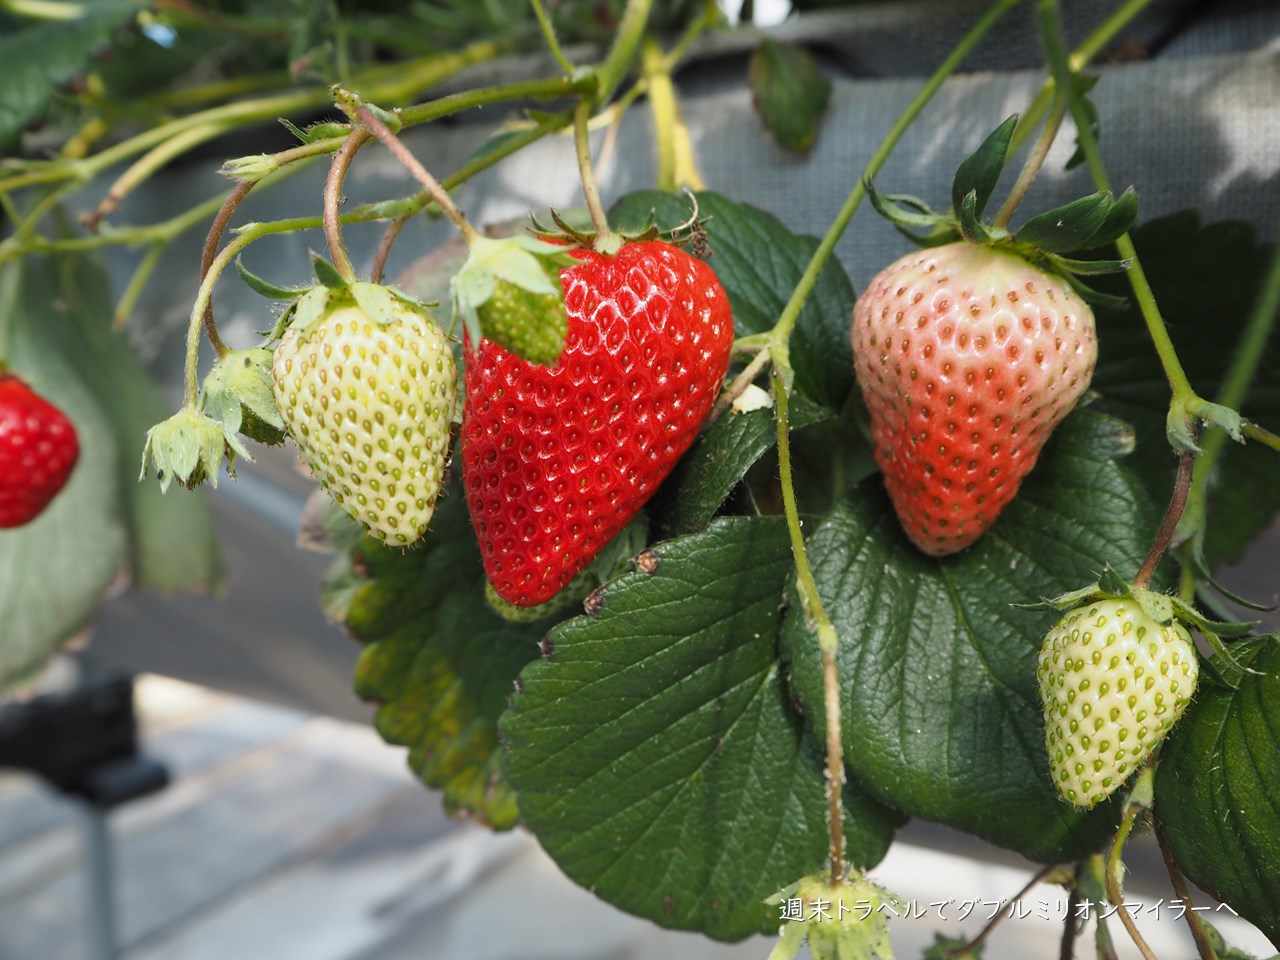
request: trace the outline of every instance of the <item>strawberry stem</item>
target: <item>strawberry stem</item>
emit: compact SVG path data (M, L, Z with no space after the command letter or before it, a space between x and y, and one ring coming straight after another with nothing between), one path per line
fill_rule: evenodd
M339 91L336 98L342 108L359 120L369 132L381 142L423 187L425 191L450 220L469 243L478 238L479 234L454 203L448 192L426 169L403 143L365 103L360 102L344 91Z
M409 215L394 220L387 226L380 240L370 268L370 279L372 283L378 284L382 283L386 264L393 246L400 234L411 218Z
M611 230L603 207L591 161L589 139L590 101L583 99L574 110L575 147L584 197L596 232L593 248L598 252L607 255L615 254L623 243L623 239Z
M358 129L347 136L333 158L323 192L323 227L330 255L335 267L344 280L353 283L356 279L356 274L342 235L340 211L344 181L355 155L368 139L368 132Z
M1067 100L1059 95L1055 100L1054 106L1032 151L1029 155L1010 193L993 222L993 226L997 228L1007 227L1013 215L1042 167L1055 140L1067 110Z
M1173 491L1166 512L1149 551L1134 580L1134 586L1147 589L1162 557L1170 544L1187 504L1195 463L1195 455L1190 452L1185 452L1180 455Z
M966 955L975 954L1000 924L1011 915L1011 911L998 911L972 939L962 945L951 948L947 951L948 955ZM1044 866L1034 874L1020 890L1007 902L1018 903L1033 889L1059 868L1056 864L1049 864Z
M801 527L793 481L789 448L788 388L780 371L776 366L770 379L775 402L780 481L784 511L797 572L797 588L804 612L806 625L816 632L822 659L826 732L829 849L829 871L832 884L839 882L844 876L845 841L843 827L843 791L845 776L843 753L841 703L837 661L838 635L823 605L809 561Z
M1193 939L1202 960L1219 960L1199 913L1192 906L1194 902L1189 887L1172 850L1168 843L1163 831L1157 828L1156 836L1173 889L1180 903L1184 904L1187 908L1184 914Z
M1105 888L1109 902L1115 906L1122 922L1144 960L1158 960L1141 934L1128 910L1124 908L1123 896L1120 884L1120 873L1123 868L1121 857L1125 845L1138 819L1148 810L1154 767L1149 763L1140 771L1125 811L1124 817L1106 857ZM1143 798L1148 802L1142 802L1139 797Z
M548 47L566 76L571 76L574 72L574 66L567 58L560 44L553 25L541 0L530 0L531 6Z

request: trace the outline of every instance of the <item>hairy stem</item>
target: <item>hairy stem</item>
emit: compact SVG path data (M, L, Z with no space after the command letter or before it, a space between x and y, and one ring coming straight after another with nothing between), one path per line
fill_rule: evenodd
M548 47L559 65L566 75L573 75L574 67L565 54L560 44L553 25L541 0L530 0L533 11Z
M94 211L83 218L82 223L89 231L96 231L102 220L111 215L131 192L175 158L224 132L222 128L215 125L209 125L190 128L157 146L148 152L126 170L111 186Z
M1076 913L1082 898L1078 890L1079 870L1077 870L1077 883L1071 887L1068 899L1067 909L1059 951L1059 960L1073 960L1075 944L1080 927Z
M383 144L423 187L426 192L469 243L478 237L478 233L454 203L447 190L434 178L395 134L391 132L365 103L357 103L352 110L367 130Z
M584 196L596 233L594 244L596 251L604 253L614 253L622 242L610 229L591 162L589 138L589 122L592 103L584 99L575 107L574 117L575 149Z
M789 450L788 387L776 366L770 379L775 403L780 480L784 511L797 573L796 583L808 628L816 633L822 657L826 730L829 849L829 872L832 883L838 882L844 873L845 845L843 826L843 789L845 778L842 739L842 720L836 657L838 642L837 633L822 603L808 558L796 502Z
M1098 189L1110 191L1111 186L1100 151L1082 100L1074 91L1073 72L1065 47L1058 0L1038 0L1039 16L1045 49L1054 80L1059 90L1067 92L1070 111L1076 126L1079 145ZM1127 273L1134 295L1176 401L1188 402L1199 399L1189 381L1179 359L1130 236L1126 233L1115 242L1121 259L1129 261Z
M1278 243L1262 287L1217 398L1217 403L1238 410L1243 404L1260 365L1280 310L1280 245ZM1206 432L1201 442L1202 452L1196 464L1187 510L1189 524L1198 525L1202 520L1207 504L1208 486L1227 439L1226 431L1213 429ZM1248 436L1280 451L1280 439L1255 425L1246 425L1243 429Z
M1144 589L1148 587L1162 557L1170 544L1187 503L1192 483L1195 455L1189 452L1185 452L1180 455L1174 488L1165 514L1152 545L1135 578L1134 585Z
M595 100L598 105L608 101L633 63L647 24L653 0L629 0L616 30L614 43L605 59L595 71L598 83Z
M407 216L393 220L387 227L380 240L373 259L370 271L371 282L378 284L382 283L388 258L393 247L400 234L411 218Z
M1116 912L1144 960L1158 960L1142 936L1129 912L1124 909L1124 903L1118 875L1123 868L1121 859L1124 847L1139 817L1146 812L1147 807L1142 804L1130 803L1107 855L1105 867L1105 888L1109 902L1118 908ZM1140 776L1149 778L1151 769L1148 765Z
M1194 902L1188 885L1175 856L1162 831L1156 829L1157 840L1175 893L1181 903L1187 908L1184 914L1201 960L1219 960L1199 914L1192 907Z
M347 136L342 146L334 155L323 191L323 218L325 235L330 256L340 275L348 282L356 281L356 273L343 238L340 219L340 209L345 178L355 155L368 139L368 133L364 130L356 130Z
M1032 151L1028 157L1008 197L993 222L994 226L1000 228L1006 227L1041 169L1055 140L1067 110L1067 100L1059 95L1056 100L1052 111Z

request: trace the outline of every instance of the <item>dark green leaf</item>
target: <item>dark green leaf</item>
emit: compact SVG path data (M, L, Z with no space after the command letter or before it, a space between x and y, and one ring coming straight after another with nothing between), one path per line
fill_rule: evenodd
M1049 253L1064 253L1081 249L1105 222L1114 202L1109 192L1100 191L1031 218L1017 232L1015 238L1016 242L1029 244Z
M779 912L762 901L785 885L822 867L827 840L823 753L805 734L780 675L775 649L783 588L793 569L786 528L778 519L733 518L716 520L706 532L659 544L646 557L645 570L623 576L599 592L594 616L567 621L551 632L549 658L531 664L521 676L522 689L503 718L502 731L509 748L503 769L519 791L521 814L542 845L571 879L618 907L668 927L698 930L718 939L733 940L777 927ZM878 863L892 834L893 816L850 787L845 794L850 859L864 867Z
M117 29L138 11L137 3L96 3L89 14L78 20L40 24L13 32L0 40L0 63L4 64L3 94L0 98L0 154L17 151L23 129L42 119L50 103L62 87L85 72L95 54L108 45Z
M670 479L663 486L649 508L659 535L664 538L703 529L734 488L763 454L775 446L777 437L774 412L771 407L742 414L727 412L709 427L684 457ZM792 401L790 413L791 429L795 431L830 418L831 412L799 396Z
M326 608L367 644L356 666L355 685L358 695L379 704L374 722L379 733L390 743L409 746L409 765L427 785L441 790L450 813L475 817L499 829L511 828L519 820L514 793L499 773L497 725L519 670L535 656L547 623L511 624L489 608L484 595L484 575L463 499L456 488L442 498L423 546L407 551L384 548L367 539L339 561L326 583Z
M312 260L313 269L318 282L328 289L337 291L344 290L349 286L349 282L343 277L332 263L323 257L312 253Z
M1060 614L1016 609L1010 604L1065 593L1095 580L1109 562L1125 572L1137 570L1154 528L1154 513L1141 488L1113 459L1130 448L1131 434L1124 424L1084 408L1064 421L1019 493L988 534L963 553L940 559L925 557L907 542L877 475L856 487L813 532L808 548L820 592L839 634L846 757L855 774L876 796L913 816L940 821L1046 862L1070 860L1096 848L1114 827L1118 809L1112 804L1083 815L1058 798L1049 778L1034 668L1044 633ZM821 719L822 673L815 645L800 616L790 616L782 645L793 661L793 684L814 717Z
M764 38L752 55L749 66L748 79L755 106L766 127L780 144L789 149L801 152L809 150L819 132L821 121L829 102L832 86L830 80L822 73L813 57L804 48Z
M268 299L284 301L295 300L309 288L288 288L275 285L255 275L244 266L239 256L235 261L235 267L240 277L251 290Z
M536 654L547 623L510 623L489 608L484 595L484 572L461 492L453 488L440 502L424 545L410 550L387 549L366 538L336 563L325 582L324 601L327 612L367 645L356 665L356 694L379 705L373 722L384 740L407 747L410 767L429 786L444 791L444 804L451 814L477 818L500 830L517 826L516 796L498 771L498 722L517 674Z
M1054 255L1049 255L1049 260L1063 271L1071 274L1088 276L1122 272L1129 268L1131 261L1125 260L1080 260Z
M1093 88L1098 81L1098 77L1081 74L1076 74L1074 78L1074 95L1080 101L1087 124L1092 133L1095 140L1100 138L1101 130L1096 106L1091 98L1086 96L1087 92ZM1071 170L1084 163L1087 159L1077 136L1077 145L1075 150L1064 166L1066 170Z
M1133 232L1133 240L1187 374L1200 395L1212 400L1217 394L1270 262L1271 246L1259 242L1253 226L1240 221L1202 225L1197 213L1188 211L1143 224ZM1134 425L1138 441L1132 465L1156 503L1167 502L1177 461L1164 438L1170 391L1137 306L1129 303L1125 309L1097 308L1100 355L1092 386L1103 394L1102 407ZM1259 444L1228 444L1219 463L1219 474L1230 482L1210 485L1204 552L1211 567L1238 559L1249 541L1270 523L1280 509L1280 485L1276 481L1276 454ZM1280 409L1280 363L1262 363L1241 413L1274 429ZM1129 294L1126 277L1097 277L1095 284L1107 293ZM1280 330L1273 330L1268 351L1274 356L1280 347Z
M1218 686L1202 687L1163 747L1155 787L1155 811L1163 834L1186 875L1261 929L1274 942L1280 942L1280 832L1275 828L1280 810L1280 637L1271 636L1248 646L1256 655L1249 664L1251 670L1234 691ZM1246 650L1237 655L1246 660Z
M774 216L710 191L696 195L713 256L708 260L726 290L733 309L736 330L739 336L768 331L773 326L818 246L816 238L794 235ZM839 411L854 385L851 347L848 332L854 299L854 292L842 267L833 258L820 273L812 294L800 315L790 346L797 387L812 400ZM683 223L690 214L689 198L656 191L641 191L622 198L610 215L617 229L641 228L653 212L664 229Z
M975 218L980 217L999 180L1005 164L1012 136L1017 124L1017 116L1013 115L1000 124L986 139L978 149L961 163L956 172L952 187L952 202L954 210L959 213L967 195L974 193L973 207Z
M983 244L991 239L991 235L980 219L977 207L977 195L975 191L971 191L962 198L958 211L958 225L965 239L972 243Z
M1102 224L1086 242L1082 244L1081 249L1091 249L1111 244L1134 227L1137 219L1139 203L1138 196L1133 188L1129 187L1113 204Z
M1108 308L1114 310L1123 310L1130 300L1125 296L1106 293L1086 284L1075 274L1067 273L1064 278L1074 291L1084 300L1094 308Z

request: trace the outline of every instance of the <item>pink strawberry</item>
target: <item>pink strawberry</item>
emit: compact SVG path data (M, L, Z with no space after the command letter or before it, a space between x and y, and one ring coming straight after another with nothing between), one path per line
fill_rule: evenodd
M734 332L729 300L709 266L673 246L657 241L628 242L613 256L577 249L578 263L560 272L568 323L564 352L551 367L524 360L487 339L466 349L466 398L461 435L464 485L487 576L500 597L521 607L539 604L554 596L631 520L694 441L726 374Z
M1098 354L1092 309L1060 277L1044 272L1012 253L963 241L908 254L878 274L855 304L851 334L856 373L870 417L875 454L888 492L908 538L923 552L939 557L970 546L992 525L1034 465L1047 438L1088 387Z

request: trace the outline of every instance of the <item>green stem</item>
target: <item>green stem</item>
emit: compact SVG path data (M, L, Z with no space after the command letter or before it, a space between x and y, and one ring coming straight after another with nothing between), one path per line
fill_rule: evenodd
M967 942L947 951L948 955L974 955L990 936L1010 914L1005 911L998 911L975 936ZM1022 888L1011 898L1011 902L1018 903L1035 887L1046 879L1050 874L1059 869L1057 865L1050 864L1044 866L1032 876Z
M782 356L786 354L785 345L805 303L812 292L822 269L830 258L847 225L865 197L865 182L878 173L908 128L948 78L1001 17L1018 4L1019 0L997 0L970 30L930 78L894 124L869 161L816 250L773 329L774 341L783 345Z
M553 25L547 13L541 0L529 0L545 40L551 52L565 74L568 76L574 74L574 67L565 54L560 44Z
M575 150L585 202L589 210L596 234L594 245L595 251L609 255L614 254L623 242L609 227L591 162L589 138L590 101L583 99L574 110Z
M195 127L216 128L218 134L245 124L270 120L311 108L324 106L332 101L328 88L226 104L181 117L130 138L87 159L70 163L54 163L31 172L0 180L0 192L38 184L73 179L88 180L110 167L134 155L154 148ZM394 102L407 99L413 92L431 87L468 66L495 56L502 48L496 43L484 41L447 55L435 55L407 63L369 69L358 75L352 82L368 100Z
M114 212L129 194L172 160L197 146L214 138L224 132L222 127L215 125L203 125L188 129L150 150L124 172L110 187L94 211L83 219L84 226L91 231L95 231L102 220Z
M552 99L589 93L595 88L595 82L589 78L560 78L523 81L471 90L443 97L421 104L405 107L394 111L404 126L413 126L470 109L514 100L533 99Z
M1151 0L1129 0L1093 31L1071 55L1069 61L1072 71L1079 71L1086 66L1141 12L1150 5ZM1049 77L1020 119L1011 141L1009 154L1015 154L1046 114L1055 98L1056 83Z
M1072 81L1073 73L1064 42L1060 11L1057 0L1039 0L1038 8L1045 49L1054 80L1060 90L1068 91L1070 111L1076 126L1079 145L1098 189L1110 191L1111 187L1092 126L1081 98L1076 95ZM1115 242L1120 258L1131 262L1127 272L1134 295L1172 391L1174 403L1194 403L1198 398L1183 369L1129 234L1125 234Z
M76 20L83 18L88 12L83 4L67 2L60 0L0 0L0 10L22 17L57 22Z
M426 169L403 143L373 112L365 103L355 102L349 106L344 104L344 109L350 109L369 132L383 144L423 187L425 191L465 238L469 244L479 237L478 231L473 227L453 201L448 192Z
M843 753L841 705L837 661L838 636L821 600L808 558L794 490L789 447L788 387L781 372L775 367L770 378L775 404L780 480L784 511L797 573L796 582L807 625L816 632L823 666L826 738L829 847L828 867L832 884L838 882L844 875L845 849L843 799L845 776Z
M676 146L674 134L678 121L674 86L662 50L654 40L646 38L641 53L643 75L647 83L649 104L652 116L652 129L657 157L656 188L663 191L674 192L678 189L676 174Z
M1006 228L1011 219L1043 165L1055 140L1067 110L1067 101L1059 96L1055 101L1053 109L1043 128L1034 148L1028 157L1008 197L992 224L998 228Z
M633 63L647 24L653 0L628 0L621 20L617 26L614 43L606 57L595 72L598 82L596 102L602 104L608 101Z
M1259 367L1280 310L1280 243L1275 249L1268 272L1217 399L1218 404L1238 410L1243 403ZM1197 461L1188 500L1186 527L1193 530L1202 522L1207 506L1208 487L1228 436L1221 428L1207 431L1201 442L1202 452ZM1247 424L1243 428L1247 436L1280 451L1280 438L1255 425Z
M1124 847L1138 819L1148 808L1148 804L1131 800L1106 858L1105 887L1109 902L1117 907L1117 912L1128 933L1145 960L1158 960L1145 941L1128 911L1124 909L1124 903L1119 878L1123 868L1122 855ZM1150 797L1150 786L1153 775L1153 768L1149 763L1139 775L1139 779L1132 792Z
M112 326L115 331L124 327L131 313L167 246L165 243L153 243L136 267L118 302L113 315Z

